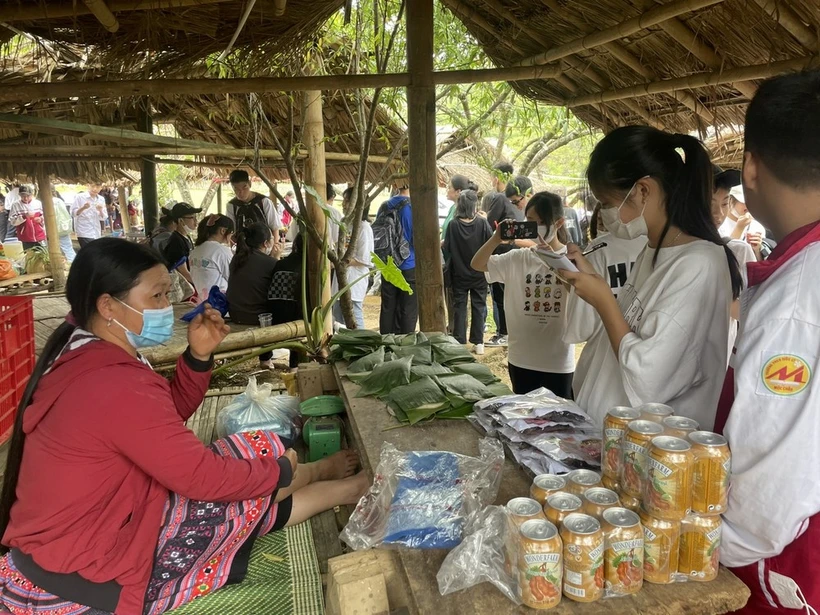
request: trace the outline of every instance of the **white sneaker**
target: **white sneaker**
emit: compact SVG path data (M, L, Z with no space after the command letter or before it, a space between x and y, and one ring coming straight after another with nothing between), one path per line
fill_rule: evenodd
M283 349L276 349L272 351L272 360L288 360L290 356L290 351L287 349L281 348Z
M473 352L477 355L484 355L485 353L485 347L483 343L481 344L476 344L474 347Z

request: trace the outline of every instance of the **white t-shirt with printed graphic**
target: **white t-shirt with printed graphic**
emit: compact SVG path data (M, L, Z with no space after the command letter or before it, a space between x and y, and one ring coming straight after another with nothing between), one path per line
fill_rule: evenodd
M654 265L653 260L656 250L648 247L639 255L625 287L619 293L618 302L631 331L622 340L616 358L605 328L600 327L586 346L579 360L573 383L576 401L596 422L601 423L608 410L617 405L634 406L653 401L671 405L676 414L698 420L701 429L712 430L726 368L732 286L724 247L704 240L698 240L682 246L662 248Z
M488 282L505 284L504 306L507 320L509 363L517 367L541 372L567 374L574 372L574 345L565 343L562 339L566 323L566 303L568 292L559 282L550 268L529 249L517 249L507 253L491 256L488 263Z
M215 241L207 241L192 250L188 258L192 279L200 302L206 300L212 286L218 286L223 293L227 291L230 265L233 255L229 247Z

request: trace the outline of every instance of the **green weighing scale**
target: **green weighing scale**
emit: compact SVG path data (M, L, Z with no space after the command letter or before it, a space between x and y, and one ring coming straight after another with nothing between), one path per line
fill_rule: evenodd
M345 411L345 405L340 397L333 395L320 395L300 403L300 411L303 416L308 417L303 426L303 439L308 448L307 457L307 462L314 462L340 451L343 426L341 416Z

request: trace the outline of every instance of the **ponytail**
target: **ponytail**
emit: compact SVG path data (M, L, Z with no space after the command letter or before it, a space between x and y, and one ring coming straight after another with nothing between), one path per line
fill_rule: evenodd
M261 249L264 244L272 238L272 233L268 226L262 223L254 223L238 232L236 236L236 252L230 264L230 274L234 274L246 265L252 253Z
M558 195L547 191L543 191L535 194L529 199L525 211L529 212L530 209L534 209L538 217L543 223L549 227L554 226L559 220L564 219L563 199ZM557 239L563 244L569 243L569 237L564 224L556 232Z

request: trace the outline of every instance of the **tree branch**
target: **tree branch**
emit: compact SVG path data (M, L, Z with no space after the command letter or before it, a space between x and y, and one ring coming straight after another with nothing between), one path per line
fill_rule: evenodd
M437 154L436 159L439 159L455 149L465 142L496 110L505 101L512 91L512 88L506 88L496 99L492 105L473 122L465 128L457 130L446 145Z
M532 158L529 165L522 169L522 174L527 175L533 171L545 158L558 149L583 136L584 132L579 130L568 133L544 145Z

